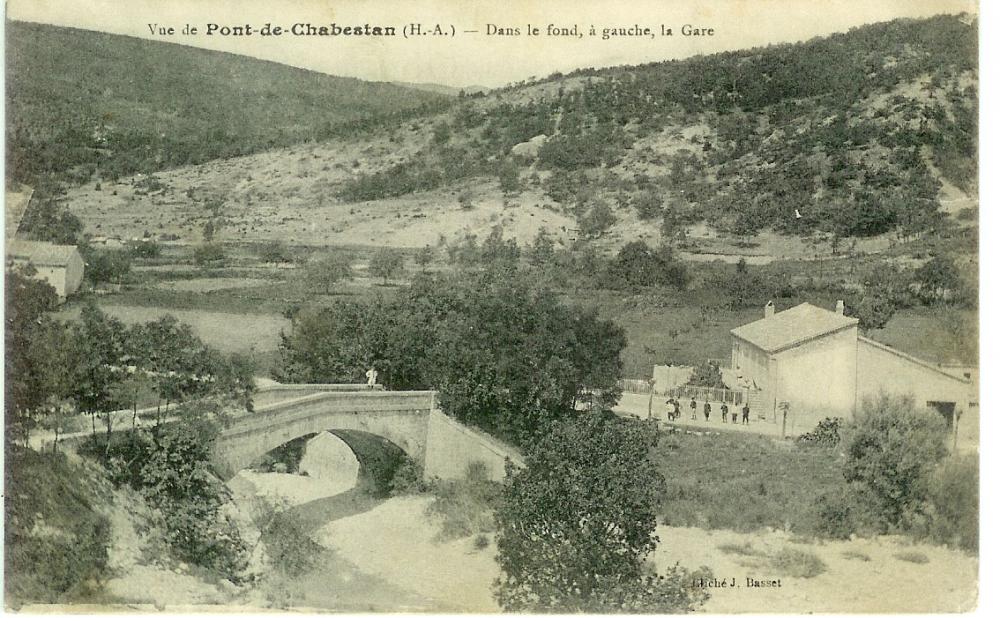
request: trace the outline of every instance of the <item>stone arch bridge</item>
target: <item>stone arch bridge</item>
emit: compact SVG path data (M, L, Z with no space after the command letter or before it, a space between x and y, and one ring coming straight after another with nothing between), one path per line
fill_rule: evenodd
M350 430L367 432L384 438L395 444L424 469L425 478L461 478L473 462L482 462L492 480L503 480L507 458L516 465L523 466L521 455L512 447L446 416L436 408L436 391L396 391L372 390L356 385L296 384L265 387L255 395L256 408L254 412L235 419L218 437L213 456L215 469L226 480L267 452L299 437L330 430Z

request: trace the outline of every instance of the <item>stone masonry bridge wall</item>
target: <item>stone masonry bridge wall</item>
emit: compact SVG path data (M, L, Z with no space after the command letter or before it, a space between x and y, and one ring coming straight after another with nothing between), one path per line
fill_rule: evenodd
M385 438L397 445L412 459L423 467L425 478L455 479L463 477L470 464L478 460L485 465L489 478L499 481L505 477L505 461L509 458L517 465L523 465L520 454L513 448L446 416L435 408L435 391L345 391L334 389L315 389L307 394L260 407L254 412L239 418L218 437L213 461L218 474L227 479L269 451L299 437L328 430L345 429L368 432Z

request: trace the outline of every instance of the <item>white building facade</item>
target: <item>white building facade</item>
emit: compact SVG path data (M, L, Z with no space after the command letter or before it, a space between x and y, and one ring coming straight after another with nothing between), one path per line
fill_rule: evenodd
M765 309L765 318L731 330L732 355L731 367L741 387L746 389L754 417L785 424L787 435L797 435L811 430L825 417L851 418L866 398L875 398L881 393L912 397L916 404L940 413L959 441L965 446L978 446L978 393L972 380L961 373L950 371L859 335L857 319L845 316L843 302L833 312L805 303L777 313L770 302Z

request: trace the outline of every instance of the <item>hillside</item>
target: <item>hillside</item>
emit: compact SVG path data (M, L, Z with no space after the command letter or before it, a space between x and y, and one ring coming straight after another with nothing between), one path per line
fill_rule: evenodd
M640 218L655 221L668 214L667 228L703 220L735 234L749 234L769 228L797 235L819 231L847 236L871 236L898 229L908 236L935 225L941 192L957 201L976 191L976 26L951 15L923 20L897 20L799 44L774 46L634 67L582 71L512 88L485 98L473 97L436 122L433 139L417 156L376 173L361 176L342 188L339 196L351 202L398 196L446 185L466 176L491 175L503 181L506 193L515 194L527 183L540 186L551 200L575 212L585 232L600 236L605 210L633 210Z
M203 224L222 213L220 239L232 240L282 239L305 244L382 244L412 247L487 233L497 225L524 244L544 227L565 245L584 237L611 248L639 238L669 240L694 251L752 252L751 237L766 238L763 254L779 257L814 256L820 241L835 253L839 237L860 239L859 249L884 249L893 238L911 238L938 226L951 215L972 222L976 211L977 107L976 24L952 15L922 20L898 20L810 41L632 67L580 71L495 91L458 97L451 107L327 141L167 171L153 179L135 177L114 185L80 187L69 195L68 204L95 235L175 234L187 242L199 241ZM213 199L224 208L205 208Z
M93 175L108 178L204 162L357 131L364 132L380 124L446 105L449 96L393 85L332 76L242 56L110 34L16 21L7 23L8 166L11 179L33 185L48 175L69 182L89 180Z

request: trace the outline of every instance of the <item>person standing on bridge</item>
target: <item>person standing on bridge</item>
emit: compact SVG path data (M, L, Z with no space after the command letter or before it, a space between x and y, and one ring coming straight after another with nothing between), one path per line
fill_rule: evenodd
M750 409L749 404L747 401L742 408L742 424L749 424Z
M370 367L366 373L367 383L368 388L373 390L376 383L378 374L377 370L373 367Z
M697 404L693 396L690 403L691 415L692 413L691 420L697 420Z
M706 400L703 410L706 422L710 421L711 407L710 403Z
M722 422L727 424L727 417L729 413L728 405L724 401L721 406ZM733 420L735 423L735 414Z

